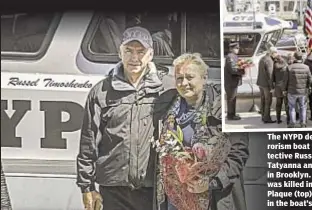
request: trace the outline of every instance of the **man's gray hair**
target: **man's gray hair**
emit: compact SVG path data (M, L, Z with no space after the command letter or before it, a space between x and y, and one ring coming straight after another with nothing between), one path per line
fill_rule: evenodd
M270 47L268 51L270 54L277 53L278 51L276 47L272 46L273 47Z

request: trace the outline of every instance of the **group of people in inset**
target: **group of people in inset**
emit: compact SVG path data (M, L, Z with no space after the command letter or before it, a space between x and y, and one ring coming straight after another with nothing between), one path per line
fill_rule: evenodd
M311 107L311 91L312 79L311 75L312 69L307 65L305 63L311 62L311 52L306 61L304 61L302 52L298 51L288 55L287 60L280 55L275 47L271 47L266 55L260 59L259 63L257 83L260 89L261 103L261 109L262 121L265 123L273 123L277 122L278 124L282 123L281 117L282 105L285 104L285 110L287 118L287 124L288 128L301 127L306 127L307 119L307 99L310 98L310 109ZM276 120L272 120L271 115L271 108L273 93L276 98ZM299 124L296 122L299 117Z
M310 111L312 106L312 95L311 91L312 83L312 52L310 48L307 58L304 61L302 52L299 51L289 54L287 58L284 58L280 55L275 47L270 47L267 53L260 60L258 66L258 75L256 84L258 85L260 90L261 104L259 113L261 114L263 123L282 123L281 115L283 103L285 106L285 110L287 118L287 126L290 128L307 126L307 103L309 99ZM237 89L242 83L242 78L245 73L244 69L238 69L237 65L238 59L239 43L235 42L229 44L230 53L226 57L224 77L224 84L227 97L227 120L238 120L242 119L236 114L236 101ZM271 116L271 110L273 95L276 97L276 120L273 120ZM308 119L312 120L312 111L311 115Z

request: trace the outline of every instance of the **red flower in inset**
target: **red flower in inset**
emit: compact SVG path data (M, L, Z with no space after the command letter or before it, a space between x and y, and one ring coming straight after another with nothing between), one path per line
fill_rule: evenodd
M237 62L237 64L236 64L238 69L245 69L253 66L254 65L252 60L250 59L245 59L247 60L240 58L239 58Z

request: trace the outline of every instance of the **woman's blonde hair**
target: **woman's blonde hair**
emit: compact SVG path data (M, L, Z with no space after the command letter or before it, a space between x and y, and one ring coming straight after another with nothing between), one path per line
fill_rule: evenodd
M187 64L192 64L198 66L199 69L202 76L206 76L207 75L209 66L202 60L201 55L202 54L196 53L185 53L176 58L173 62L173 64L175 71L179 69L183 66Z

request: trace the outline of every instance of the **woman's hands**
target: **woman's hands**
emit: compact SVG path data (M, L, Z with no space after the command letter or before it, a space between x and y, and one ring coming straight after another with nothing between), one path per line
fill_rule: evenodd
M206 191L208 191L209 187L209 177L199 176L195 178L186 183L187 185L187 190L192 193L202 193Z
M100 209L99 205L100 206L102 202L103 201L101 196L100 193L99 193L95 191L93 191L89 192L83 193L83 202L85 209L86 210L95 210Z

